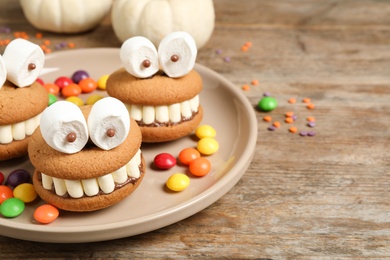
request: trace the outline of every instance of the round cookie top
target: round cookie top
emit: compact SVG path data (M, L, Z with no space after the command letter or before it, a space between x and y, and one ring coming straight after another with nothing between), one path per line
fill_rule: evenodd
M31 137L28 149L30 160L36 169L41 172L51 176L69 180L95 178L112 172L120 168L128 162L136 153L140 148L142 139L141 132L136 122L131 118L130 132L124 142L118 146L110 150L104 150L89 142L80 152L72 154L66 154L58 151L50 147L44 140L39 127L35 131ZM83 106L81 108L84 115L87 118L92 106Z
M156 74L152 77L143 79L134 77L123 68L121 68L110 75L107 81L106 90L109 95L129 104L157 106L168 105L181 102L192 98L199 94L202 89L202 80L200 75L195 70L191 70L187 75L179 78L171 78L165 75L161 72Z
M46 91L38 82L34 82L31 86L22 88L16 87L12 82L6 81L0 90L0 125L6 125L13 124L19 122L24 121L37 115L43 111L47 107L48 103L48 95Z

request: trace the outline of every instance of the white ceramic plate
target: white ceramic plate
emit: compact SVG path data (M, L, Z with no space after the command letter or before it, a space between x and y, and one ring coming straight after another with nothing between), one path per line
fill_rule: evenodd
M188 188L180 192L172 192L165 188L165 183L169 176L177 172L189 173L187 167L177 165L168 171L156 170L152 165L154 157L159 153L167 152L177 157L182 149L196 146L197 140L195 136L188 136L176 141L159 144L144 144L141 148L147 163L147 170L144 180L136 191L127 198L116 205L96 212L84 213L60 212L59 218L50 224L44 225L38 224L33 221L33 211L44 202L40 200L26 205L26 209L20 216L13 218L0 217L0 235L26 240L42 242L68 243L102 241L130 236L154 230L169 225L186 218L198 212L212 204L230 190L239 180L248 168L254 153L257 137L257 122L253 107L237 87L215 72L203 66L197 64L195 68L203 78L204 88L199 96L205 112L204 118L201 124L208 124L214 127L217 133L216 138L220 145L219 151L208 157L212 165L212 171L202 178L190 176L191 182ZM119 56L119 49L104 48L100 49L81 49L54 53L46 57L44 73L41 78L46 82L53 82L59 76L71 76L74 71L82 69L88 71L93 79L97 79L104 74L108 74L121 67ZM0 162L0 170L7 175L13 170L23 168L33 172L33 168L27 157L5 162Z

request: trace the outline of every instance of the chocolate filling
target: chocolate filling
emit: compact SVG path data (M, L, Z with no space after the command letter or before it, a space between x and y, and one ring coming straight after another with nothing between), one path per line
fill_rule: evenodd
M172 121L166 122L161 122L155 121L149 124L146 124L142 121L140 121L136 120L137 124L142 127L165 127L174 126L184 122L192 120L198 113L198 111L194 112L193 111L191 117L181 117L181 121L177 122L170 122Z
M121 184L115 183L115 187L113 192L130 183L134 184L133 185L137 182L140 177L138 178L136 178L128 176L127 180ZM88 197L92 197L100 195L105 195L106 193L99 189L99 193L93 196L88 196L84 194L81 198ZM65 195L59 197L61 197L65 199L80 199L71 197L67 192ZM142 172L143 166L143 161L141 161L141 163L138 167L140 171L140 175L144 174L143 170ZM41 183L42 186L42 176L41 172L38 172L38 179ZM53 184L52 187L51 191L53 194L59 196L55 193L55 189Z

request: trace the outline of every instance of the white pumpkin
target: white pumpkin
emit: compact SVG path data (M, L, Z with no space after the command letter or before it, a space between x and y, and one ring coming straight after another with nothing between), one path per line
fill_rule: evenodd
M169 33L176 31L185 31L193 37L196 43L198 49L202 48L208 40L213 32L215 16L214 6L212 0L115 0L111 12L112 25L115 33L119 40L123 42L129 38L136 36L143 36L151 40L156 47L162 38Z
M35 27L42 30L60 33L77 33L89 30L97 26L110 11L112 4L112 0L20 0L21 7L28 21Z

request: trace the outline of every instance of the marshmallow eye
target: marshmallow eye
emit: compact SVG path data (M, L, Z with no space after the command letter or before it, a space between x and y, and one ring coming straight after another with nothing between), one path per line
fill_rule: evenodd
M95 103L92 108L87 120L90 138L95 145L104 150L110 150L120 145L125 140L129 133L130 129L130 119L128 111L124 104L117 99L110 97L106 97Z
M122 45L120 51L120 58L127 72L135 77L140 78L147 78L152 76L159 70L158 57L157 51L155 47L152 42L148 39L144 37L140 36L136 36L128 39Z
M7 71L7 79L19 87L25 87L31 85L39 76L42 69L44 65L44 54L41 48L36 44L35 44L23 39L19 38L10 42L7 46L4 52L3 56L5 63Z
M190 72L194 67L197 54L197 49L196 44L194 40L191 35L185 32L179 32L171 33L164 37L161 41L158 48L159 60L160 65L164 71L169 77L176 78L183 76Z
M6 81L7 73L6 66L3 58L0 54L0 89L1 89L5 82Z
M46 108L42 114L40 121L40 130L44 139L49 146L62 153L71 154L81 151L88 141L88 132L86 120L79 107L72 103L67 101L59 101Z

